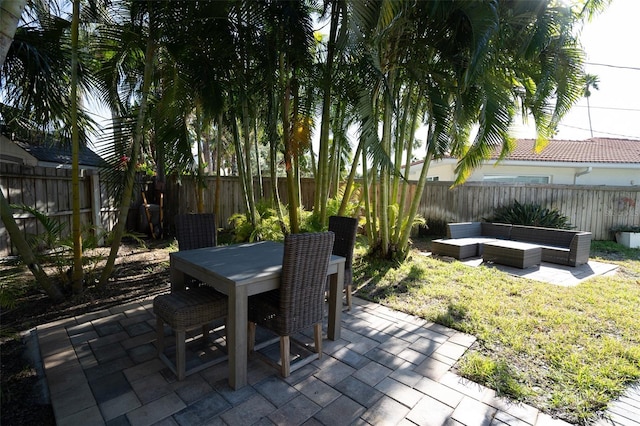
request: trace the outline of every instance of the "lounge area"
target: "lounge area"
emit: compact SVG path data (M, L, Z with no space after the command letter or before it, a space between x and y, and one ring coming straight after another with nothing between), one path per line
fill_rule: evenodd
M452 257L459 260L479 256L486 262L496 263L525 269L545 262L563 265L576 266L587 264L589 260L590 241L593 235L589 232L497 223L475 222L447 223L447 239L432 240L432 253L436 255Z

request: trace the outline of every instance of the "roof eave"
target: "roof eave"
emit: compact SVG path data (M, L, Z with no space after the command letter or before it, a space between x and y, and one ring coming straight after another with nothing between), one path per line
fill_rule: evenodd
M610 169L614 168L617 169L640 169L640 163L608 162L575 162L553 161L516 160L503 160L499 162L496 160L488 160L483 164L488 165L496 165L497 162L499 165L525 166L548 167L590 167Z

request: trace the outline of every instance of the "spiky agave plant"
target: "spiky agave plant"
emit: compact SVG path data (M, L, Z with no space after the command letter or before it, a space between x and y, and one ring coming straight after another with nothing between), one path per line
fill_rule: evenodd
M521 204L515 199L512 204L505 206L498 207L495 211L493 217L482 220L494 222L543 227L561 229L572 229L573 227L570 222L569 218L556 209L550 209L534 203L527 203Z

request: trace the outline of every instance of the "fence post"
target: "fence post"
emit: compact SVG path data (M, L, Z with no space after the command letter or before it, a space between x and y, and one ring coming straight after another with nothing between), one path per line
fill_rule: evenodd
M89 169L88 174L90 178L91 192L91 212L92 222L99 236L98 243L99 246L105 245L102 231L103 227L101 216L101 200L100 177L98 172Z

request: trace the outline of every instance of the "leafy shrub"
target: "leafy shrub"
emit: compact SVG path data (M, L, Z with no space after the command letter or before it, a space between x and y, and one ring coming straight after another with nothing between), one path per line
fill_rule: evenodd
M261 213L254 228L247 214L236 213L229 218L229 223L232 225L233 243L237 243L250 241L275 240L283 240L284 235L281 229L280 222L274 209L270 209Z
M309 212L305 210L300 210L300 232L321 232L327 230L327 225L320 223L319 216L319 212ZM339 195L327 200L326 217L338 214L342 201L343 190L341 190ZM358 191L356 190L350 201L348 202L344 216L353 217L358 207L357 198Z
M427 218L425 225L419 227L419 235L424 236L447 236L447 220L441 219Z
M73 250L74 244L72 235L68 232L65 223L61 222L56 217L51 217L31 206L13 204L12 208L21 210L33 215L40 225L39 233L26 233L26 239L38 262L42 265L50 266L54 269L56 278L65 290L69 290L73 265ZM100 228L85 224L80 230L82 243L81 247L82 253L83 281L87 284L95 281L98 265L103 258L99 255L86 256L87 251L98 247L101 239L108 240L111 235ZM5 287L0 295L0 305L5 306L10 306L12 293Z
M610 230L615 233L621 232L625 232L640 233L640 225L618 225L611 227Z
M540 205L536 204L521 204L515 199L513 204L497 208L494 213L493 217L482 219L489 222L508 223L518 225L523 225L562 229L573 229L568 218L556 209L551 210Z
M229 219L229 222L232 226L232 242L235 243L251 241L262 241L266 240L277 241L284 241L283 227L290 231L288 208L285 204L280 206L283 214L283 223L278 219L277 212L268 202L261 202L256 205L259 217L255 226L252 225L248 215L240 213L233 214ZM318 214L299 208L300 233L315 232L320 232L327 229L327 225L320 224ZM341 197L336 197L328 200L327 205L327 217L338 213L341 202ZM347 206L346 216L351 216L357 207L356 203L350 202Z

